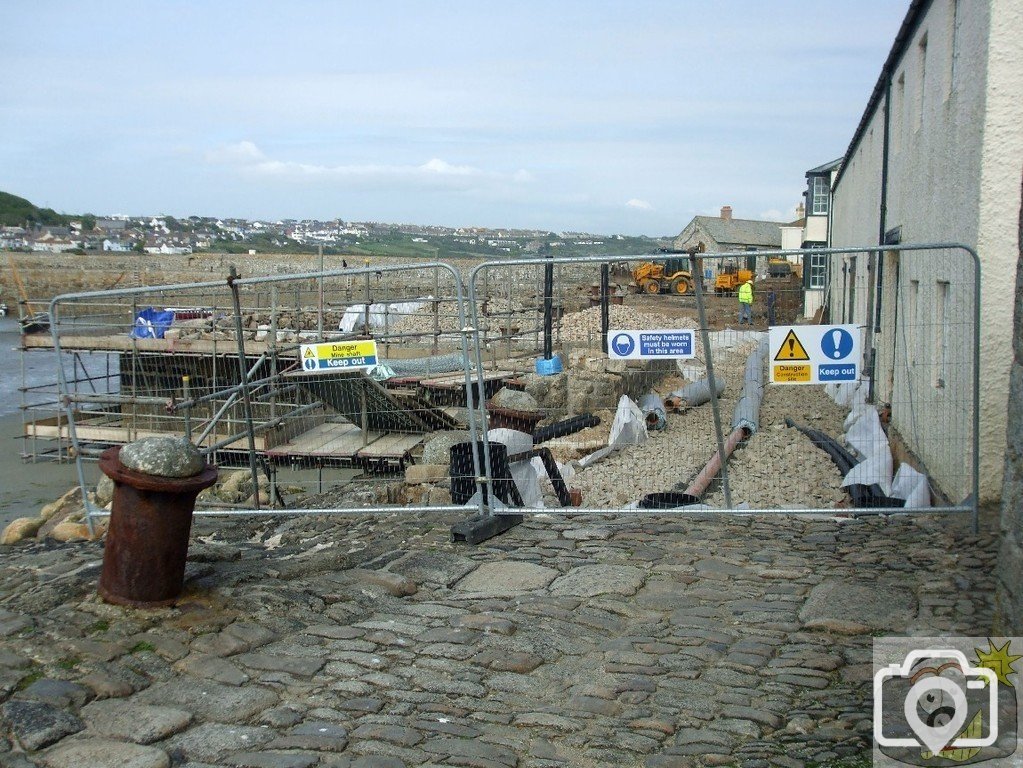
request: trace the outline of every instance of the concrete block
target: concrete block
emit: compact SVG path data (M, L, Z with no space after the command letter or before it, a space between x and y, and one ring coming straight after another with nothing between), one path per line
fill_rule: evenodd
M405 481L410 484L420 484L436 482L445 479L449 477L449 466L442 464L416 464L406 468Z

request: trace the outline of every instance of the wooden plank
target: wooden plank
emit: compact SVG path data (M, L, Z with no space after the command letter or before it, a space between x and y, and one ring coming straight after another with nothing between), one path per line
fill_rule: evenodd
M96 420L76 421L75 432L79 442L96 442L114 444L126 444L142 438L173 435L180 435L180 431L162 431L158 430L130 428L115 420L105 418ZM31 422L25 425L25 436L29 437L70 440L70 427L65 419L59 427L53 423ZM243 436L219 450L248 449L247 437ZM255 438L256 450L265 450L265 440L263 435L256 433ZM228 436L223 434L215 434L207 438L207 442L216 442ZM49 419L42 421L53 421Z
M425 436L420 434L409 434L393 433L382 437L367 448L361 449L358 453L359 458L386 458L401 459L425 440Z

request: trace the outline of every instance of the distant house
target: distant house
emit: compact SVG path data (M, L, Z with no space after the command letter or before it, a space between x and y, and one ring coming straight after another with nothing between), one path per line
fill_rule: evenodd
M107 238L103 240L102 246L102 250L108 252L128 252L132 250L132 244L129 242L125 242L118 239L113 239Z
M719 217L707 216L695 216L674 240L674 250L687 250L702 243L707 253L771 250L775 250L781 247L781 224L777 222L733 218L731 206L723 206ZM747 267L758 272L757 266L766 268L766 265L758 265L756 256L749 256L747 260ZM716 273L717 263L708 262L711 274Z
M804 193L805 203L800 205L797 214L797 220L788 225L782 226L782 248L787 250L825 248L829 241L833 181L841 169L842 157L806 171L807 188ZM813 317L823 305L831 277L829 267L830 260L827 256L810 254L802 270L804 290L804 317Z
M101 218L96 220L96 228L109 233L118 233L124 231L127 227L128 223L127 220L121 219Z

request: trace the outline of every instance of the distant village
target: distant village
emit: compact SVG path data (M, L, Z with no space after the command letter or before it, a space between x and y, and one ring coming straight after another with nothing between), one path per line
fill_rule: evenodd
M364 240L399 237L416 244L436 243L456 248L526 254L539 252L542 246L599 246L627 239L620 235L602 236L570 232L556 233L539 230L461 228L368 222L297 220L262 221L231 218L224 219L194 216L180 219L166 215L149 217L112 216L108 217L85 216L68 222L66 226L31 224L0 227L0 249L28 252L134 252L152 254L187 254L202 251L231 250L244 252L246 244L253 250L310 250L322 246L327 253L358 247Z

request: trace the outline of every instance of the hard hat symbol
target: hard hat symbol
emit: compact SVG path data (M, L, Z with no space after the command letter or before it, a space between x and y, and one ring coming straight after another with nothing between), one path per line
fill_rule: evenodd
M624 357L632 353L635 347L635 343L631 336L624 333L620 333L612 339L612 347L615 353L619 356Z

